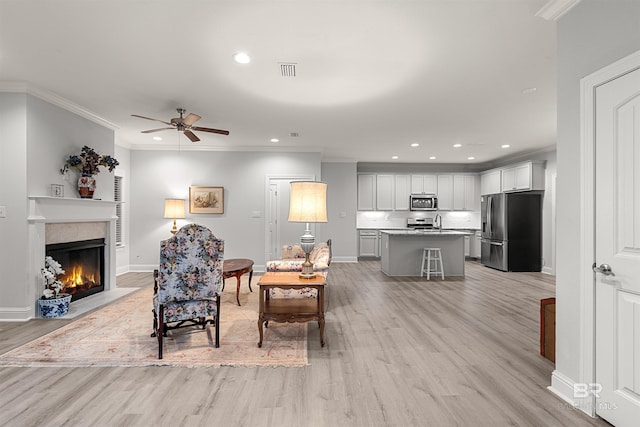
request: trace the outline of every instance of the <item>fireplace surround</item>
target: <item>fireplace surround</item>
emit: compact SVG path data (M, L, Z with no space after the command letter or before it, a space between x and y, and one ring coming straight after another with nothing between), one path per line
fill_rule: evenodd
M112 201L85 199L48 197L29 197L29 215L28 219L30 264L29 273L29 298L33 303L29 311L29 317L37 317L37 299L42 295L43 285L40 270L43 266L47 245L66 243L76 241L99 239L104 239L104 253L103 272L101 280L105 292L115 289L116 273L115 233L116 209L116 203Z

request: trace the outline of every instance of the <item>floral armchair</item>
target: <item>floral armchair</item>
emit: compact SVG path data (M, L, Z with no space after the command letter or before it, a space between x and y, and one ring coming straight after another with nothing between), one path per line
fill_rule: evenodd
M155 283L153 301L153 310L154 316L152 336L158 337L158 358L162 360L163 344L163 337L167 335L167 330L196 325L204 327L208 324L215 324L215 348L219 347L219 326L220 294L223 276L223 263L224 241L216 238L208 228L195 224L184 225L173 237L161 242L159 269L154 272Z
M282 259L276 260L271 260L266 262L266 271L279 272L298 271L302 271L302 264L305 260L305 254L302 248L298 243L294 245L284 245L282 248ZM332 256L331 239L326 242L322 242L314 246L310 254L310 260L313 264L314 271L327 272L331 263ZM317 294L316 289L307 288L298 290L288 289L289 290L275 289L270 289L270 296L294 297L299 296L315 298Z

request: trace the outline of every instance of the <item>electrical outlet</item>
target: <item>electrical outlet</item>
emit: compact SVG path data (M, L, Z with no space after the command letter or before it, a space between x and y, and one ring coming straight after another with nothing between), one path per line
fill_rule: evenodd
M6 207L4 206L0 206L0 218L5 218L6 216Z

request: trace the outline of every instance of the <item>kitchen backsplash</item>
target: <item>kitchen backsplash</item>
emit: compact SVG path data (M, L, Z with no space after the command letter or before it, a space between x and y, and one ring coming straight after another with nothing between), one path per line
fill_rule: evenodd
M448 212L400 212L378 211L359 211L357 214L357 228L376 228L380 229L389 228L406 228L408 218L435 218L436 214L440 214L442 218L442 227L452 229L480 229L480 212L466 212L462 211Z

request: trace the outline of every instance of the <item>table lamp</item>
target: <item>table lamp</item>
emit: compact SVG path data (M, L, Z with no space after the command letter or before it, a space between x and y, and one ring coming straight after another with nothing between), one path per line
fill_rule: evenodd
M303 279L310 279L316 276L313 269L313 265L310 260L310 253L313 249L315 245L315 237L311 234L310 223L323 222L327 222L326 199L327 184L322 182L308 181L294 181L290 183L290 203L288 220L291 222L306 222L306 227L304 233L301 237L300 243L302 248L305 253L305 260L302 266L302 270L299 277Z
M171 233L176 234L177 232L176 219L181 219L185 218L185 199L165 199L164 212L164 218L168 218L173 219L173 228L171 229Z

